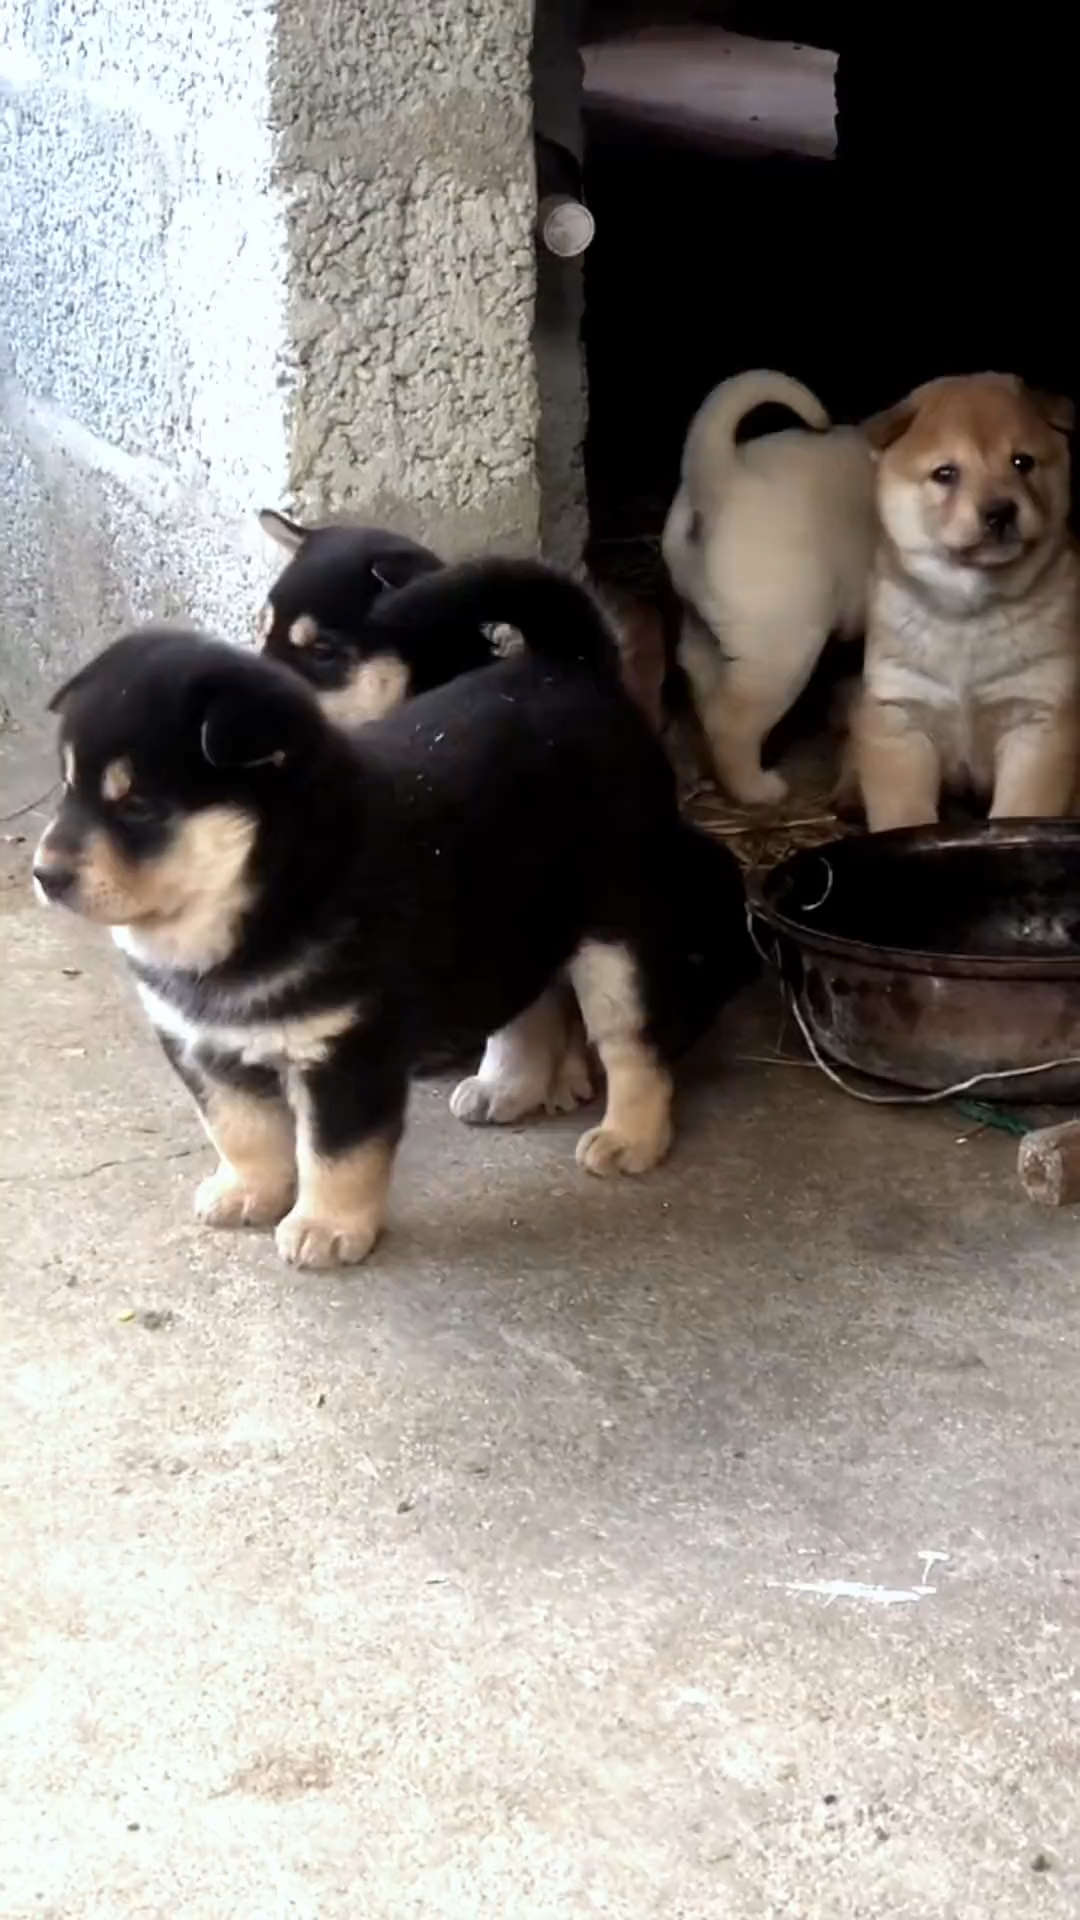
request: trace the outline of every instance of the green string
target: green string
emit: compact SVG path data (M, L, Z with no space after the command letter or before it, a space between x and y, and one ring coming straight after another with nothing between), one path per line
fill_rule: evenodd
M959 1099L954 1103L956 1111L964 1118L980 1125L1017 1136L1022 1136L1035 1129L1037 1123L1025 1118L1016 1110L986 1102L968 1099Z

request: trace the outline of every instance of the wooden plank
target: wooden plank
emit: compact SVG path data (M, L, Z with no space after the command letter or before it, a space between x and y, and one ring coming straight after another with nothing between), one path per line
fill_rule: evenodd
M787 42L766 42L721 31L695 28L649 29L583 48L585 108L592 115L621 120L722 150L752 154L788 153L829 160L835 151L834 54Z

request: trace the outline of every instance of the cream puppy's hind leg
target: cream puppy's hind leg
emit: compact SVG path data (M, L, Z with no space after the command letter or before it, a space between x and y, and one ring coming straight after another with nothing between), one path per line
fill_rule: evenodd
M781 773L761 767L761 754L769 734L805 689L828 637L817 623L775 618L725 630L722 650L692 626L684 628L679 657L692 686L696 706L718 776L731 796L744 805L767 805L782 802L789 788Z

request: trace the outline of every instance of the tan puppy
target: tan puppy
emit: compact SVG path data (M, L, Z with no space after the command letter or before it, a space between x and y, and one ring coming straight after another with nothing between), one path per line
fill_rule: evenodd
M871 831L935 822L943 786L966 784L989 797L992 817L1055 816L1068 812L1076 783L1080 727L1080 560L1068 533L1070 401L1026 388L1016 376L987 374L933 381L867 424L865 431L878 457L877 496L882 533L871 591L864 685L853 723L855 764Z

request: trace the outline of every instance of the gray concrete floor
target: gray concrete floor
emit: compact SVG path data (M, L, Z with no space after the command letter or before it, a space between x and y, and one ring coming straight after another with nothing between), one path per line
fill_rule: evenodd
M3 823L0 1237L3 1265L0 1914L61 1920L582 1920L1075 1915L1079 1901L1080 1241L1076 1216L1033 1209L1015 1185L1015 1143L940 1113L869 1112L827 1087L812 1069L755 1064L776 1040L775 1008L746 1012L687 1086L671 1163L645 1182L601 1185L574 1171L575 1121L485 1134L451 1121L442 1084L417 1088L388 1237L368 1266L348 1277L303 1277L280 1266L266 1237L217 1236L194 1226L189 1195L208 1157L102 936L29 903L24 870L39 814ZM41 791L41 764L15 739L0 812ZM924 1595L904 1599L814 1593L832 1581Z

